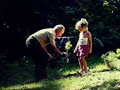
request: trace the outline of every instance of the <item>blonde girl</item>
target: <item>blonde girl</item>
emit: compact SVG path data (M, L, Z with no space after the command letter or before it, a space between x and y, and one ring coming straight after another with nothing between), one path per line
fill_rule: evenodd
M86 19L82 18L81 20L76 23L75 28L76 29L80 31L79 38L79 39L76 46L74 50L74 54L76 51L77 54L75 55L77 55L80 67L81 68L80 73L85 73L83 72L87 73L88 69L87 68L87 64L85 58L86 57L88 57L88 54L91 53L92 53L92 36L90 32L88 30L88 23Z

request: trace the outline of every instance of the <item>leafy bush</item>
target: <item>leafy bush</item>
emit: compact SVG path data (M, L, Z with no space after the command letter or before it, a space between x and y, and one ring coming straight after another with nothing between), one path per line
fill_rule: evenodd
M113 69L120 69L120 59L119 61L120 53L120 49L118 49L120 48L116 49L116 52L110 51L105 54L102 54L101 58L103 59L108 68Z

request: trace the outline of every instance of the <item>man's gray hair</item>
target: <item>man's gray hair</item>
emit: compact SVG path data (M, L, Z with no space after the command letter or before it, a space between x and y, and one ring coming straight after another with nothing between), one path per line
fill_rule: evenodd
M65 31L65 27L63 25L59 24L60 25L56 25L54 28L54 30L55 30L62 29L60 30L64 29Z

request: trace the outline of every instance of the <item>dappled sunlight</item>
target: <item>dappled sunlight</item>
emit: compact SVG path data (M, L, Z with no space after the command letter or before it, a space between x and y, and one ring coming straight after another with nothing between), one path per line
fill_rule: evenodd
M105 64L97 64L99 65L94 65L96 66L92 69L89 70L92 72L102 71L108 69Z
M94 89L102 88L104 89L109 88L114 90L115 88L119 88L120 84L120 79L119 75L120 71L118 70L112 70L107 67L104 63L100 61L99 63L94 60L95 59L98 57L90 57L91 60L92 58L92 63L90 63L90 61L88 61L89 71L86 73L80 75L75 72L80 70L80 68L78 64L73 64L75 65L68 63L70 64L65 64L64 67L61 67L53 69L48 68L49 72L49 75L53 75L54 77L50 77L46 79L39 81L41 82L35 83L33 82L24 84L14 85L7 87L3 87L0 89L22 89L26 90L28 89L32 89L37 90L35 89L52 90L72 90L77 89L75 90L84 89ZM61 72L57 75L55 76L55 73L59 70L61 69L62 68ZM100 60L99 56L98 59ZM92 66L90 66L90 65L94 65ZM115 83L117 84L114 84Z
M43 84L38 83L40 84L36 83L30 83L32 84L19 85L18 85L11 86L5 89L29 89L38 88L39 86L39 88L43 86ZM4 88L3 87L3 89L4 89Z
M45 89L49 87L49 89L52 89L53 88L54 90L58 90L60 88L60 85L57 84L57 82L54 82L54 81L52 82L52 80L51 81L48 81L48 80L41 80L40 82L37 83L25 84L24 85L15 85L15 86L11 86L11 87L5 88L5 89L8 89L11 90L11 89L13 90L14 89L16 90L16 89L24 89L24 90L33 89L33 90L36 90L36 89ZM4 88L3 89L4 89Z
M101 90L117 90L115 89L119 90L120 88L120 80L113 79L107 80L101 83L97 82L96 84L89 86L87 86L81 89L87 89L90 90L88 89L93 90L97 90L99 88Z

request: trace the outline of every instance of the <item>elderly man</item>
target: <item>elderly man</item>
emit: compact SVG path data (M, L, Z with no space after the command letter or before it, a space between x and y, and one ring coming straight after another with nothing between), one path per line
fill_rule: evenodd
M26 46L29 53L30 51L31 56L35 66L35 81L38 81L42 79L47 77L47 68L46 70L47 64L47 60L52 59L52 58L51 54L47 51L46 46L46 45L51 44L52 49L57 53L57 54L62 55L64 54L67 58L68 54L64 52L63 53L56 47L55 42L55 38L61 36L65 31L65 29L63 25L57 25L53 28L48 28L40 30L29 36L26 41Z

